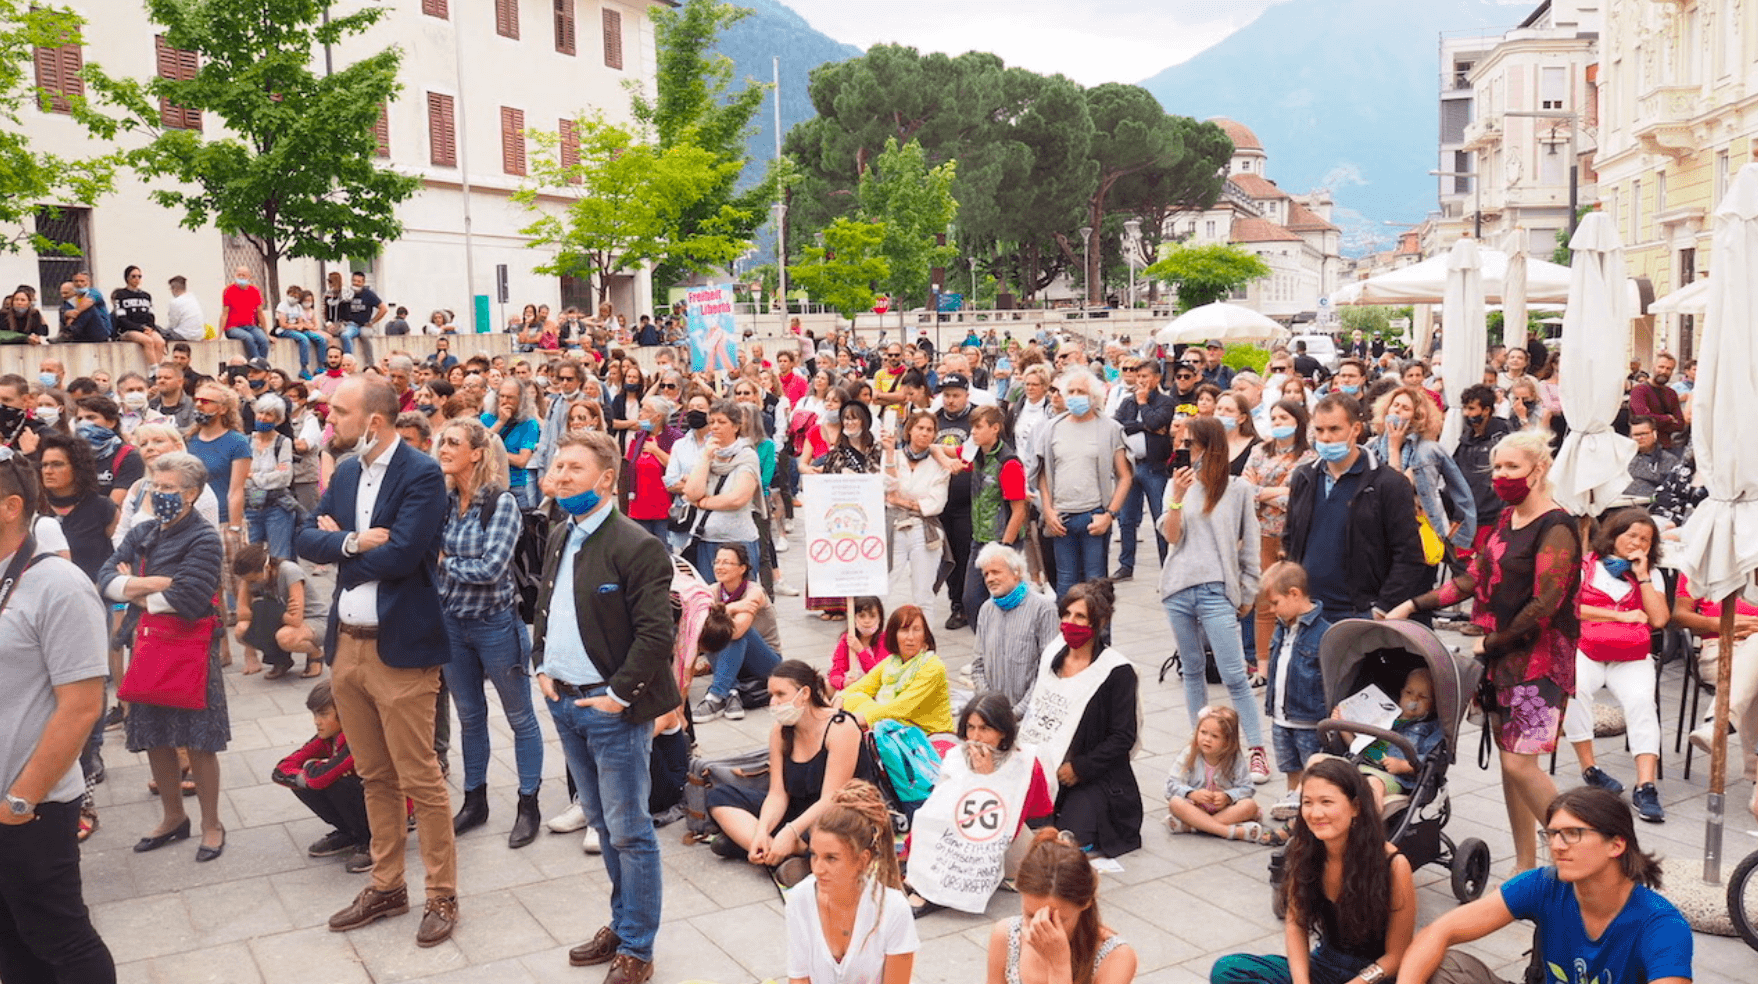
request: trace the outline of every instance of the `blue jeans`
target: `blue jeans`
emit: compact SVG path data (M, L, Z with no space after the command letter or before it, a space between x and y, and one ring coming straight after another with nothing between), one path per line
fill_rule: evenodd
M1136 562L1138 532L1143 516L1143 499L1151 515L1160 559L1163 566L1169 546L1159 531L1159 524L1168 477L1164 467L1138 462L1134 467L1134 479L1118 517L1121 537L1118 565L1119 570L1133 570Z
M244 343L246 358L268 357L270 350L268 337L259 326L250 325L227 328L224 336Z
M765 680L781 659L754 628L749 628L744 635L733 639L725 648L712 655L713 677L708 692L711 696L724 698L735 687L743 669L747 668Z
M352 323L344 322L341 334L341 344L345 354L352 354L354 350L354 340L358 338L362 332L363 327Z
M634 521L666 545L668 552L670 552L671 546L669 536L668 519L644 520L638 519Z
M536 484L527 477L526 484L511 486L509 490L514 496L521 510L528 511L537 508L542 495Z
M572 698L548 703L571 773L577 783L580 803L591 825L599 833L603 860L611 882L611 929L621 941L619 952L651 962L661 916L662 894L662 866L658 839L647 806L650 793L651 723L629 723L623 715L609 715L592 708L576 706Z
M271 556L284 559L294 559L294 535L298 516L293 511L274 505L266 505L259 508L245 510L245 516L249 541L266 543Z
M460 618L446 611L443 617L451 648L451 660L442 669L458 713L464 766L464 790L469 791L485 786L490 754L485 680L493 684L513 737L520 795L536 793L540 785L543 759L543 737L533 708L528 662L528 641L515 607L479 618Z
M1219 672L1226 687L1234 710L1238 713L1247 749L1264 746L1259 707L1253 697L1244 660L1238 612L1228 600L1219 581L1200 584L1181 590L1162 600L1176 639L1188 712L1193 732L1198 722L1198 711L1208 703L1204 637L1213 650Z
M326 336L316 331L290 331L283 331L281 337L293 339L298 347L301 371L306 372L322 371L327 355L328 344ZM315 362L312 357L315 351Z
M1069 588L1083 581L1108 576L1106 566L1110 535L1109 531L1097 537L1086 532L1098 510L1077 513L1063 513L1060 518L1066 530L1063 536L1050 538L1056 558L1057 572L1056 590L1058 598L1066 594Z

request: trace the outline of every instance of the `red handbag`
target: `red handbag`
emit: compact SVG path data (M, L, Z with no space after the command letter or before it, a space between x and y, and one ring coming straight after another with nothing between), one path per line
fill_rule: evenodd
M211 616L192 621L168 614L143 613L139 619L134 640L133 655L118 691L118 699L127 702L182 709L205 710L209 667L209 648L218 619Z

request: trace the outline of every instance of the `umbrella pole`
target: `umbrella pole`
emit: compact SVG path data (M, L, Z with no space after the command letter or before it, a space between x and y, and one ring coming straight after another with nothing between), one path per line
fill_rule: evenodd
M1723 600L1720 616L1720 657L1717 662L1716 687L1711 751L1709 791L1705 823L1704 882L1718 885L1721 880L1720 866L1723 841L1725 776L1727 752L1727 734L1730 710L1731 662L1734 650L1734 633L1736 606L1740 593L1737 589Z

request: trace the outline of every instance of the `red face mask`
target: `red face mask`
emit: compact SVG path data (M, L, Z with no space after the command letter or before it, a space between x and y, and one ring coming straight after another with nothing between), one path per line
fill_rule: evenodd
M1495 477L1492 483L1495 494L1507 504L1516 506L1523 502L1529 495L1531 490L1528 478L1524 477L1511 478L1507 477Z
M1060 625L1061 633L1064 640L1071 648L1078 649L1088 644L1094 638L1094 629L1090 626L1064 621Z

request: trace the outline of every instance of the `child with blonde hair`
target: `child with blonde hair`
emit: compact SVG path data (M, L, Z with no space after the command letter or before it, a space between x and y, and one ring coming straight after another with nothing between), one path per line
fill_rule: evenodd
M1249 763L1241 747L1239 714L1230 707L1205 706L1198 713L1198 725L1179 768L1168 779L1166 790L1169 814L1168 823L1173 833L1201 832L1226 839L1268 843L1277 842L1277 833L1267 831L1258 821L1260 813L1249 771Z

